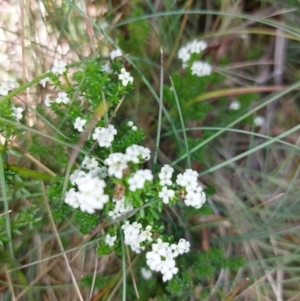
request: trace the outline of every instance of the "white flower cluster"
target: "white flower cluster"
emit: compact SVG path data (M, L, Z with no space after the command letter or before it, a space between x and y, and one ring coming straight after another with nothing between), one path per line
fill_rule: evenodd
M107 171L107 167L104 166L100 167L99 168L98 163L96 159L94 158L90 158L86 156L83 161L81 165L81 167L85 168L85 169L89 170L89 174L90 174L95 177L99 177L102 179L106 178L108 174ZM71 176L70 178L70 179L72 183Z
M118 217L123 215L132 210L134 208L130 205L132 204L127 204L126 208L125 205L125 197L121 198L123 199L118 200L114 198L113 197L113 202L115 202L115 207L113 211L109 211L108 215L113 219L119 218Z
M4 96L8 95L9 91L16 89L18 86L19 88L19 84L15 82L5 82L0 85L0 95Z
M192 54L195 53L199 54L207 48L207 43L204 41L199 41L195 40L180 48L178 54L178 58L180 59L185 63L190 59Z
M141 163L141 158L142 160L142 161L146 161L150 159L151 153L150 149L145 147L134 144L126 148L126 158L128 162L139 163Z
M62 75L65 71L66 73L66 63L62 61L56 61L55 59L53 66L53 68L51 70L54 74L59 75L57 74Z
M102 179L107 176L107 167L99 167L97 162L95 158L91 158L85 157L82 163L82 167L88 170L88 172L78 169L73 172L70 177L70 182L78 187L76 191L75 188L71 188L66 194L65 198L65 202L74 208L80 208L83 212L87 212L91 214L95 212L95 210L103 209L104 205L109 201L109 196L104 194L104 190L106 183Z
M159 192L159 196L163 201L163 203L168 204L170 199L174 198L175 194L175 191L171 189L170 189L166 186L170 186L174 183L171 180L174 170L171 166L167 165L164 165L161 170L161 171L158 176L160 181L159 180L159 184L162 186L162 190Z
M121 179L123 176L124 169L128 168L129 161L135 164L141 163L150 159L150 150L146 148L136 145L132 145L126 149L125 154L121 153L111 153L103 163L109 167L99 167L96 158L85 157L81 165L81 169L76 170L70 177L71 183L77 187L72 188L66 193L65 202L74 208L79 208L83 211L91 214L98 210L103 209L104 205L109 202L109 196L105 194L104 189L107 186L103 179L108 175ZM145 249L146 244L151 243L151 251L146 253L147 264L151 270L147 272L145 278L150 278L152 274L151 271L161 272L163 281L169 281L178 271L175 260L178 255L189 252L190 248L190 243L184 239L180 239L178 243L170 244L159 239L153 243L152 232L152 225L147 225L144 229L141 223L135 222L130 223L128 220L121 227L124 234L124 243L130 247L132 251L139 254ZM186 190L185 204L199 209L205 201L205 195L197 181L198 175L196 171L189 169L177 176L176 184ZM168 204L170 199L175 198L175 191L169 188L175 184L171 181L174 170L170 165L164 165L161 170L158 176L160 185L163 189L159 192L159 196L164 203ZM138 170L128 178L128 184L130 192L143 188L146 181L153 181L153 176L150 170ZM115 205L113 210L109 211L108 215L113 219L120 217L133 209L132 203L125 203L125 195L120 199L112 198ZM113 247L118 236L107 234L104 240L109 247Z
M112 51L111 50L110 56L111 60L114 60L115 58L123 55L122 51L120 49L116 49Z
M122 226L122 228L124 232L124 242L127 246L128 244L134 252L139 253L146 248L140 244L143 242L146 241L152 241L152 231L151 233L152 227L151 225L146 226L145 230L142 229L142 225L140 223L134 222L131 225L128 220L127 222Z
M129 190L134 192L135 191L138 189L143 189L146 181L151 181L153 180L153 176L150 169L145 169L143 170L139 170L134 173L128 180L129 188Z
M94 132L92 136L93 140L97 140L100 147L110 147L114 139L114 137L117 133L117 131L114 126L110 124L107 128L105 128L99 127L95 128Z
M65 92L59 92L57 98L56 97L55 102L59 104L62 103L67 104L71 101L70 100L67 93Z
M108 172L109 176L119 179L123 178L123 170L128 169L128 162L142 163L150 159L150 150L144 147L136 145L132 145L127 148L125 154L119 153L114 153L110 154L108 158L104 162L108 167ZM149 172L145 171L141 171L142 178L146 180L150 178Z
M193 62L191 67L192 75L196 75L200 77L205 76L211 75L212 69L211 65L205 62L200 61L196 61L194 62Z
M197 172L192 170L193 169L187 169L183 174L179 174L177 177L176 183L180 186L184 188L186 192L184 202L187 206L191 206L197 209L201 208L202 206L206 201L206 196L204 192L202 187L198 184L198 174Z
M108 167L108 174L110 177L114 177L118 179L121 179L123 176L123 170L127 168L128 168L126 157L124 154L120 153L113 153L109 155L109 156L104 162Z
M129 72L127 72L125 68L122 68L119 75L118 76L119 80L121 80L123 86L127 86L128 82L133 83L133 77L131 77Z
M109 201L109 196L104 193L104 189L106 184L103 180L93 176L91 174L80 171L77 176L73 181L77 188L77 192L74 187L70 189L66 194L65 198L65 202L74 208L80 208L84 212L91 214L95 213L95 210L103 209L104 205Z
M112 236L109 234L107 234L105 238L105 242L108 246L113 247L115 241L117 237L118 236Z
M12 107L13 111L11 115L12 116L16 118L18 120L22 119L23 117L22 112L25 110L21 107L16 107L13 105Z
M157 243L152 244L152 251L146 253L147 264L151 270L163 273L163 280L164 282L171 279L178 271L178 268L176 267L176 263L174 259L180 254L188 253L190 249L190 243L184 239L179 240L178 244L172 244L170 247L170 243L164 242L158 237Z
M51 99L52 96L49 94L46 95L44 102L47 107L50 107L52 103L55 102L59 104L64 103L64 104L68 104L70 101L70 100L67 93L65 92L59 92L56 99L53 101Z
M190 59L193 53L195 53L199 54L207 48L207 43L203 41L199 41L195 40L180 48L178 54L178 58L182 60L184 70L187 66L187 63ZM200 61L197 61L193 62L191 67L192 75L196 75L200 77L210 75L212 71L212 69L211 65L205 62Z
M82 167L91 171L92 170L96 169L98 167L98 163L96 159L94 158L90 158L86 156L85 157L81 164Z
M102 71L108 74L111 74L113 71L111 68L110 64L111 63L107 62L102 66Z
M174 169L170 166L167 164L162 167L161 171L158 176L160 180L159 184L162 186L167 186L165 185L171 186L173 184L171 180Z

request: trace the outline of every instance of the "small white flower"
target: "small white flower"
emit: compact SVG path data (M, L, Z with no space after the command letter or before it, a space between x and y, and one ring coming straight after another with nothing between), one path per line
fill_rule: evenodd
M83 132L83 127L87 121L88 120L82 119L79 117L78 116L75 120L74 127L76 129L80 132Z
M113 247L115 241L117 237L118 236L112 236L109 234L107 234L105 238L105 242L108 246Z
M128 121L127 125L130 127L132 127L134 125L133 121Z
M135 222L133 222L131 226L139 232L142 227L142 224Z
M162 167L161 171L162 173L169 174L171 177L173 172L174 172L174 168L167 164L166 164Z
M70 99L69 100L68 96L66 92L60 92L59 94L58 92L58 96L55 100L55 102L59 104L63 102L65 104L69 103Z
M111 51L110 56L111 60L114 60L115 58L123 55L122 51L120 49L116 49L116 50Z
M146 256L147 262L146 260L147 264L151 270L156 271L160 271L161 267L161 262L162 262L160 254L154 251L149 251L151 252L147 252Z
M163 275L163 280L164 282L168 280L172 279L173 275L174 275L178 272L178 268L175 265L175 260L173 259L166 259L166 260L162 262L161 268L161 272Z
M1 84L0 87L0 95L5 96L7 96L9 91L8 86L4 83L5 84Z
M108 214L111 218L112 220L116 219L120 216L122 215L120 214L119 213L119 212L115 210L111 211L109 211Z
M197 172L191 169L187 169L183 174L178 174L176 182L179 186L184 187L188 187L186 186L193 187L198 185L197 181L198 175L198 173Z
M9 91L11 91L17 88L18 86L19 88L19 84L15 82L5 82L0 85L0 95L4 96L8 95Z
M131 244L130 246L133 252L138 253L136 254L140 254L145 248L144 246L140 246L140 244L138 243L134 243L136 244Z
M173 250L172 257L175 258L179 255L181 250L178 245L179 244L172 244L171 246L172 252Z
M140 241L142 242L146 240L151 241L152 241L152 234L151 229L152 231L152 227L153 226L149 225L147 226L146 226L145 230L141 231L140 236Z
M47 94L44 101L45 105L45 106L50 107L52 102L53 102L51 99L51 95L49 94Z
M23 117L22 113L24 110L23 108L19 107L12 106L13 112L14 113L10 114L18 120L22 119Z
M116 203L116 207L118 208L120 214L123 215L132 210L133 208L131 204L129 203L128 202L125 207L125 203L125 197L123 196L124 197L120 200L116 200L115 198Z
M108 170L107 167L103 166L102 165L100 172L98 173L99 177L103 179L104 178L106 178L108 174Z
M16 82L9 82L7 83L9 90L13 90L19 87L19 84Z
M109 125L107 128L103 128L99 127L95 128L94 132L92 136L94 140L98 140L98 143L100 147L110 147L114 139L114 137L117 133L117 131L113 125Z
M186 45L186 46L181 47L178 52L178 58L182 60L183 64L183 68L185 68L187 63L191 57L192 54L195 53L199 54L207 48L207 43L204 41L199 40L201 41L194 40Z
M158 238L156 244L152 244L152 250L157 253L161 256L166 257L168 252L167 252L169 247L169 243L165 242L163 242L161 238Z
M127 204L125 208L125 199L124 195L123 198L119 200L118 200L114 198L113 199L114 204L115 202L115 206L114 210L109 212L108 215L111 216L112 219L115 219L120 216L124 214L125 214L133 209L134 208L130 205L132 204ZM128 224L125 224L125 226L123 229L127 227Z
M137 131L137 126L133 125L135 126L131 126L133 127L131 128L133 131Z
M90 158L86 156L85 157L82 163L81 162L81 166L89 170L93 170L98 167L98 163L96 159L94 158Z
M78 198L80 209L84 212L91 214L95 213L95 210L99 210L103 209L104 205L109 201L109 196L104 194L104 190L106 183L101 179L94 177L90 174L86 174L85 176L80 177L76 179L76 182L78 190Z
M260 116L256 116L254 119L254 124L257 126L261 126L265 123L265 119L264 117L259 115Z
M80 203L79 205L78 196L78 192L76 192L74 188L71 188L70 190L66 192L65 197L65 203L70 205L71 207L75 208L75 209L79 207Z
M191 55L191 54L188 48L186 47L182 47L181 49L180 47L178 54L178 58L182 60L183 62L187 62L190 59Z
M199 41L195 40L191 42L186 45L186 46L190 53L196 53L198 54L205 50L207 47L207 43L204 41L199 40L201 41Z
M118 179L121 179L123 176L123 170L127 168L128 168L127 161L125 155L121 153L111 153L107 159L105 159L104 164L108 166L108 174L109 176L113 176Z
M149 160L151 156L151 152L150 149L145 147L134 144L126 148L126 157L128 162L141 163L142 163L141 160L146 161L148 161Z
M54 61L53 68L51 70L53 73L57 75L58 74L62 75L66 70L66 63L65 63L61 61Z
M104 193L104 189L106 184L103 180L93 176L89 173L85 173L85 172L81 170L77 170L70 176L70 180L73 185L77 184L77 191L73 188L66 193L65 202L75 208L80 208L84 212L91 214L95 213L95 210L99 210L103 209L104 205L109 201L109 196Z
M85 177L86 175L86 173L80 169L78 169L74 171L70 176L70 183L71 181L72 185L75 185L76 184L78 179L81 177Z
M161 186L165 186L168 185L168 186L172 185L172 181L171 180L174 169L168 165L164 165L161 170L161 171L158 176L159 176L160 182L159 182Z
M172 199L175 195L175 191L167 188L165 185L159 193L159 197L163 200L163 203L168 204L170 199Z
M153 180L153 176L150 170L146 169L144 170L139 170L134 173L131 178L128 179L129 189L131 191L135 191L138 189L143 189L146 181L151 181Z
M203 193L202 188L198 188L201 186L197 186L197 187L193 189L187 190L187 194L186 194L184 202L187 206L191 206L197 209L201 208L202 206L206 201L206 196L204 192Z
M107 167L103 166L104 167L98 167L98 166L95 168L90 170L89 173L90 174L94 177L98 177L102 179L106 178L108 174L108 170Z
M212 69L211 65L205 62L197 61L195 63L194 61L191 67L192 75L196 75L200 77L205 76L211 75Z
M130 245L131 248L133 252L140 253L143 249L144 251L144 246L140 246L140 230L142 227L143 226L139 223L135 222L132 224L129 223L129 221L125 221L127 222L122 226L122 228L124 232L124 242L126 245Z
M110 64L111 63L107 62L102 66L102 71L108 74L111 74L112 72L112 68L111 70Z
M46 85L47 81L48 83L48 78L47 77L43 79L40 81L40 83L45 89Z
M152 278L152 274L151 270L145 269L147 268L142 267L141 269L141 273L142 277L146 280L148 280Z
M241 106L241 105L239 101L235 101L231 102L231 103L229 107L230 110L239 110Z
M182 239L179 240L178 244L179 254L188 253L190 250L190 242L182 238Z
M134 83L133 82L133 77L130 76L130 73L125 70L125 68L122 68L119 75L118 76L120 81L121 79L122 83L123 86L127 86L128 82Z
M117 130L115 128L111 123L110 125L108 125L107 129L111 134L116 135L117 134Z

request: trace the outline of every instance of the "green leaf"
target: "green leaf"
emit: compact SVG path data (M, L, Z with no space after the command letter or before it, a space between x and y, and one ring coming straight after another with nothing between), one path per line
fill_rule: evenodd
M111 248L103 241L102 240L99 244L98 249L97 247L96 253L100 256L106 255L110 253L111 252Z
M161 201L157 203L157 208L159 213L161 213L163 209L163 202Z
M8 164L4 164L4 167L5 169L13 171L22 176L34 178L42 180L47 180L49 181L53 179L54 177L48 174L36 171L21 167Z
M145 212L143 207L139 212L141 219L144 219L145 215Z
M6 151L9 153L17 157L23 157L23 156L22 152L21 152L15 148L10 148Z
M150 207L149 208L149 209L153 217L157 220L161 219L160 218L160 217L155 209L154 209Z

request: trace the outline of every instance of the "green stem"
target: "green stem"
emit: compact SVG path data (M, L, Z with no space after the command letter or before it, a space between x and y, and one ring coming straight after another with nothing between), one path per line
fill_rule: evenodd
M171 83L173 90L175 99L178 111L179 116L182 129L182 130L184 141L185 146L186 150L188 165L189 168L191 168L191 161L189 149L185 126L184 121L182 114L181 107L180 109L180 104L178 98L175 87L171 77L170 78Z
M123 279L123 293L122 300L125 301L126 301L126 262L125 251L123 235L121 227L119 228L120 232L120 237L122 249L122 261Z
M160 80L160 89L159 106L158 125L157 129L156 142L156 146L154 155L153 164L156 165L158 156L160 140L161 130L162 118L163 100L163 75L164 71L163 66L163 52L161 48L161 61Z
M1 154L0 163L0 178L2 189L3 200L4 206L4 212L8 212L9 210L8 197L7 199L6 187L4 171L4 168L2 160L2 153L0 153ZM10 240L8 243L9 248L11 256L11 257L13 260L15 259L14 254L12 242L11 226L10 221L10 217L9 213L5 215L6 230L7 234L7 235Z

